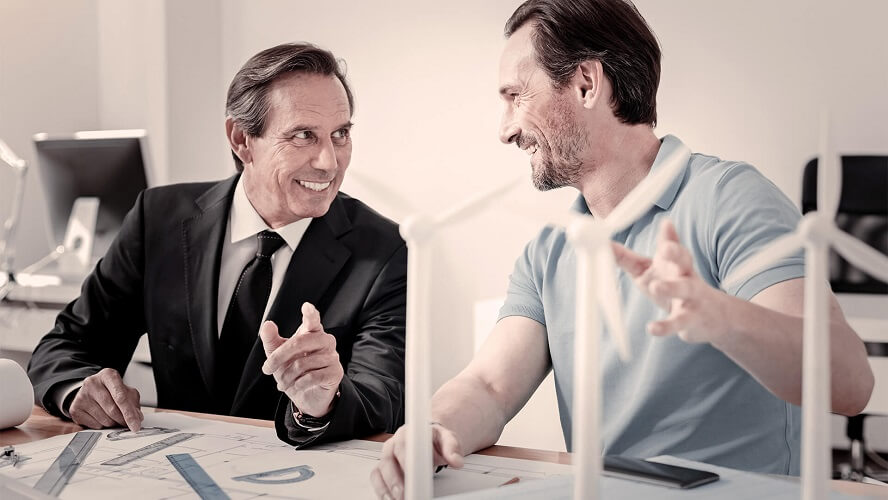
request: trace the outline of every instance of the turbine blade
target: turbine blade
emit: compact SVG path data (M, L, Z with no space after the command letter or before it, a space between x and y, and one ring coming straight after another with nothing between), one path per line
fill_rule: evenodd
M457 206L434 218L434 226L439 227L458 221L471 214L483 210L488 205L518 185L523 181L524 177L519 177L471 198Z
M875 249L835 227L829 231L829 239L836 251L852 264L873 277L882 281L888 283L888 257Z
M402 213L407 214L415 213L419 211L402 193L392 187L389 183L383 182L372 176L365 174L360 169L349 170L346 177L347 181L355 181L360 185L362 185L383 199L387 205Z
M612 251L609 246L600 248L596 256L596 272L595 276L598 289L598 294L599 303L607 329L611 336L611 340L616 344L620 358L626 364L631 358L629 335L624 322L618 285L616 279L616 266Z
M25 161L16 155L3 140L0 140L0 161L2 161L11 167L15 169L22 169L25 165Z
M821 115L820 148L817 175L817 206L818 212L827 214L831 220L835 217L840 202L842 177L841 172L841 160L835 152L832 146L830 113L825 108Z
M734 284L767 268L769 265L803 246L804 242L803 237L794 231L778 238L754 255L745 261L729 274L721 283L721 288L724 289Z
M691 153L685 145L674 150L655 171L648 174L614 209L604 221L611 234L621 231L630 225L642 215L647 212L668 187L675 178L686 166Z

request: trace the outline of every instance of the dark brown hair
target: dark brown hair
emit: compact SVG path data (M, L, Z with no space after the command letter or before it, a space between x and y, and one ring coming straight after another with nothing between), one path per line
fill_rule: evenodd
M250 58L236 74L229 87L226 104L226 115L230 117L249 135L256 137L261 136L264 131L268 110L267 96L271 83L277 78L287 73L296 72L334 76L340 81L344 88L348 99L350 114L354 112L354 98L339 60L330 52L308 43L286 43L264 50ZM243 166L241 160L232 152L237 170L242 172Z
M594 59L601 62L603 69L613 88L612 105L615 116L625 123L634 124L644 123L654 125L656 121L656 95L659 83L661 53L657 39L634 5L629 0L528 0L518 7L506 23L504 31L507 38L529 21L533 27L532 39L537 63L544 69L556 88L563 88L581 62Z

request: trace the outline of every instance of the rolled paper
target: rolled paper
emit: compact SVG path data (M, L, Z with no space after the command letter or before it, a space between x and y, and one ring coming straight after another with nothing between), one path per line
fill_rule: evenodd
M22 367L14 361L9 359L0 359L0 429L17 426L25 422L30 415L34 404L34 395L32 386L28 377Z

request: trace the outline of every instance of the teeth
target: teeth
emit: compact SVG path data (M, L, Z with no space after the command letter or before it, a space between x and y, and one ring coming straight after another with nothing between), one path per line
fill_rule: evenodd
M299 184L311 190L318 192L325 190L332 182L319 183L309 182L299 180Z
M526 153L531 156L537 152L538 148L538 146L536 145L532 145L534 146L528 147L525 151Z

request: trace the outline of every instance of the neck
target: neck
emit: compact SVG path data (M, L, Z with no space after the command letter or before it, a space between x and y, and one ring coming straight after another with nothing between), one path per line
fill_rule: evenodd
M263 204L263 197L258 195L251 176L245 170L242 174L242 180L245 194L249 203L270 229L277 229L295 221L289 220Z
M580 190L592 215L596 218L605 218L650 171L660 146L660 142L649 125L626 125L620 124L607 133L601 134L602 139L591 150L595 152L595 157L586 160L587 170L576 187Z

